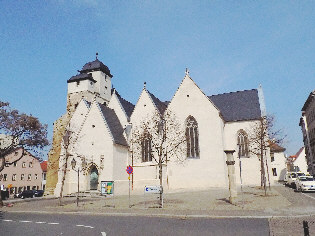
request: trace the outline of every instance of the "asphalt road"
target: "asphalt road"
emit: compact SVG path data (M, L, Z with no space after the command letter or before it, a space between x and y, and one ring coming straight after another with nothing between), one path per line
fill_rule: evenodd
M102 236L109 235L121 235L125 236L130 235L169 235L173 236L180 235L215 235L226 236L231 235L235 236L240 235L244 236L248 235L252 236L269 235L269 225L267 219L246 219L242 218L216 219L197 218L191 219L168 218L154 217L128 216L112 216L90 215L60 214L17 213L1 212L0 217L0 235L17 236L21 235L26 236L43 235L47 236L66 235L73 235L77 236L82 235L98 235Z

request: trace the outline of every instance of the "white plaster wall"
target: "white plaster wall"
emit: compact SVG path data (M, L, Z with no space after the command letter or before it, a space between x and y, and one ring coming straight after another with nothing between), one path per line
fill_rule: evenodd
M156 165L155 161L149 162L142 162L141 157L134 154L130 153L128 163L131 164L132 162L131 158L133 154L134 172L133 177L134 181L133 183L134 191L143 191L145 185L159 185L158 173L158 169ZM131 116L130 121L132 123L133 131L138 126L139 126L142 121L150 118L157 110L150 97L150 96L144 88L141 93L137 103ZM166 180L164 174L164 181ZM131 149L133 148L131 145Z
M115 193L113 194L123 195L127 195L128 193L128 175L126 171L128 156L128 147L123 146L115 144L113 146L114 150L113 161L114 165L113 166L113 180L115 181L114 185L114 189Z
M93 79L97 81L95 85L95 90L100 96L101 97L108 101L110 100L111 96L111 78L101 71L94 71L92 72L91 72Z
M274 154L274 160L275 161L271 162L271 169L272 168L276 168L277 174L278 175L273 177L275 181L283 181L286 173L286 158L284 152L277 152L275 153ZM273 175L272 170L272 169L271 170L270 174Z
M219 116L219 112L212 102L207 98L190 78L186 76L174 96L168 107L178 118L179 123L185 127L185 121L189 115L193 116L196 120L198 124L199 135L200 157L199 159L187 159L183 164L179 164L176 162L170 162L168 166L168 177L170 189L185 188L227 187L227 174L225 162L225 158L223 140L223 121Z
M301 172L306 173L307 173L307 165L305 153L305 147L303 150L294 162L294 165L299 167Z
M243 121L239 122L230 122L225 124L224 133L225 149L231 150L235 150L234 156L235 164L236 183L239 184L241 183L240 178L241 180L240 173L240 163L238 157L237 133L241 128L249 135L251 129L256 125L254 124L260 121ZM261 165L258 157L250 152L249 158L241 158L242 178L242 183L245 185L260 185L261 178L260 165ZM271 184L275 183L271 172L270 155L268 150L266 158L268 162L269 168L269 175ZM267 175L267 169L266 171L266 177Z
M89 90L87 91L95 92L95 87L94 82L87 79L85 80L80 80L78 85L76 81L68 83L68 93L72 93L84 91Z
M76 160L80 165L80 158L77 156L85 157L88 167L85 172L80 173L80 190L89 190L89 181L90 169L93 164L97 167L99 175L99 180L113 180L113 141L105 122L96 102L93 102L82 127L76 137L75 144L68 150L73 156L69 159L68 168L70 170L67 174L65 184L64 193L67 194L72 193L77 191L77 172L71 170L71 163L72 158L76 158ZM100 159L102 155L104 158L104 162L103 169L100 168ZM60 193L60 186L62 173L59 174L59 180L57 185ZM59 191L54 191L56 195Z

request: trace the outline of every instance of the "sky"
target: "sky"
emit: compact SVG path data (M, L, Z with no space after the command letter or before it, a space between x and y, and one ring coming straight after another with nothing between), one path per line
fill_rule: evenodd
M302 108L308 96L315 88L315 1L190 1L186 0L158 1L57 0L33 1L20 0L13 1L0 0L0 101L9 101L12 107L39 118L42 123L48 124L50 141L52 138L53 122L66 112L67 80L81 69L85 63L95 60L95 52L99 53L98 57L110 70L113 76L112 83L122 96L135 105L145 82L149 91L163 101L171 99L185 75L185 68L189 69L191 77L206 95L210 95L258 88L261 83L263 88L267 112L276 116L276 129L282 129L287 138L284 146L288 155L294 155L303 144L301 130L298 124Z

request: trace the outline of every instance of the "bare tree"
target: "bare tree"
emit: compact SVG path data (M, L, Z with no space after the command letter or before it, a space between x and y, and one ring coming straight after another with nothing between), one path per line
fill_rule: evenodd
M131 139L131 143L133 150L133 157L139 160L145 161L152 160L159 169L159 174L160 186L163 187L163 166L167 166L167 163L171 160L182 162L186 159L185 155L186 151L186 140L184 128L179 123L174 113L168 110L162 115L156 111L152 116L148 117L140 122L139 126L133 128ZM161 190L160 195L160 206L162 207L163 194Z
M0 145L0 172L5 168L5 164L10 165L18 161L26 155L27 151L31 153L35 156L40 159L45 153L44 148L50 144L47 138L47 124L41 124L38 118L22 113L17 110L11 108L8 102L0 102L0 133L4 135L4 137L2 140L2 145ZM18 148L22 148L22 154L18 158L11 162L6 162L5 158L8 154L17 149ZM4 205L3 204L0 193L0 206Z
M267 157L267 153L270 151L270 147L275 144L280 144L284 141L285 137L282 133L282 129L275 129L275 118L271 115L266 115L268 116L261 117L259 121L252 126L249 131L249 146L250 152L258 157L260 161L261 171L261 187L263 187L265 191L266 196L266 170L269 183L270 188L269 170Z

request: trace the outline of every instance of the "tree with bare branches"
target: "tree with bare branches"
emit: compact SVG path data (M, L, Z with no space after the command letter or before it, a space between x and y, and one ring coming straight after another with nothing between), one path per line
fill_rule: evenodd
M275 144L281 145L285 138L281 129L275 129L275 119L273 115L269 115L259 118L261 119L252 126L249 131L249 135L248 139L249 145L249 151L258 157L260 161L261 171L261 187L263 187L265 191L265 195L267 194L266 183L266 177L268 177L269 187L270 188L269 170L268 163L267 154L270 150L270 147Z
M36 117L22 113L15 109L11 108L9 103L0 101L0 132L3 136L1 141L0 150L0 172L4 169L5 163L8 165L12 165L13 163L18 161L26 155L27 151L33 154L40 159L44 154L44 148L50 144L47 138L47 125L40 122ZM12 162L6 162L5 158L8 154L17 149L18 148L22 148L22 153L20 157ZM0 193L0 205L3 205Z
M133 128L131 136L131 142L133 154L133 157L144 162L151 161L157 165L159 169L159 178L161 189L163 186L163 166L167 166L167 162L172 161L184 162L186 158L185 154L186 152L186 139L185 132L182 125L178 121L174 113L168 110L162 115L157 112L153 113L152 115L141 121L139 125ZM163 190L160 193L160 205L162 208L163 194Z

